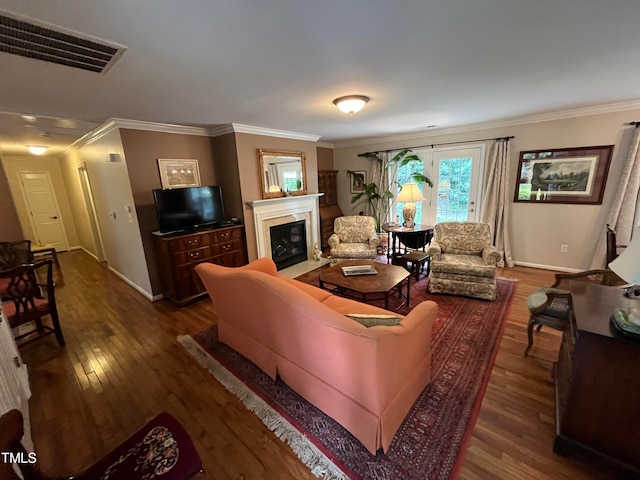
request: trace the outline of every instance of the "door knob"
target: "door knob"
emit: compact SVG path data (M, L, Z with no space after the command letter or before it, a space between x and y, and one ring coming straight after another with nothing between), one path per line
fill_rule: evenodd
M58 219L58 216L51 216L53 217L49 217L52 219Z

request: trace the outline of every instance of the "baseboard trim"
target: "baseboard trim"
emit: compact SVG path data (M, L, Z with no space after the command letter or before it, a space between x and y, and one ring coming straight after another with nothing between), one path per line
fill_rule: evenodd
M100 263L98 258L95 254L88 250L83 246L78 246L80 247L75 247L72 249L79 249L81 250L93 258L96 262Z
M575 273L580 272L585 270L571 268L540 264L526 262L514 261L515 266L516 265L541 269L558 271L570 273Z
M139 286L123 275L112 267L108 265L108 269L133 288L144 296L150 301L154 301L152 295L144 290Z

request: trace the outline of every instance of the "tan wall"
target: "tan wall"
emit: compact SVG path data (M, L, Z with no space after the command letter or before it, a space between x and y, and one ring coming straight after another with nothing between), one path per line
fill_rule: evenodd
M119 131L115 128L76 150L72 161L77 164L84 162L86 165L94 197L103 243L107 265L148 298L152 296L151 284L136 209L128 171L128 166ZM79 184L78 176L73 174L73 168L69 167L67 171L69 181ZM109 155L114 153L119 156L118 162L109 162ZM131 210L130 219L127 209Z
M235 134L231 133L216 137L211 138L211 147L213 152L218 182L222 187L223 200L225 208L225 213L228 218L236 217L244 221L244 216L240 176L238 167Z
M25 238L22 229L16 208L15 207L5 170L0 161L0 218L2 218L2 230L0 234L0 241L11 241L20 240Z
M317 162L318 170L334 170L334 160L333 149L324 147L317 147Z
M88 213L79 179L78 168L84 163L77 150L68 151L61 161L61 167L67 189L67 193L70 203L72 213L78 236L78 245L97 258L98 258L97 246L90 226Z
M162 290L155 257L152 232L158 230L158 226L152 189L162 188L157 159L197 159L202 185L212 185L217 184L217 180L211 146L210 137L124 129L120 129L120 134L133 196L146 260L148 266L153 295L160 294Z
M247 241L248 257L250 261L257 259L257 248L252 206L245 203L261 199L260 178L261 173L258 168L257 149L263 149L297 151L303 151L306 155L307 193L318 193L317 176L317 161L316 144L312 142L257 135L239 133L235 135L237 152L237 160L241 185L245 225Z
M513 134L509 190L512 200L520 151L584 146L615 145L602 205L528 204L510 201L509 206L512 224L511 240L513 257L516 262L536 266L584 270L589 268L598 239L604 236L606 221L628 152L634 128L626 126L627 122L640 120L640 110L629 111L497 128L447 135L434 135L413 138L409 140L363 144L358 146L334 148L334 167L341 170L338 176L339 203L344 213L356 212L350 202L351 197L346 170L367 169L367 160L357 157L359 153L429 144L509 136ZM560 253L560 244L570 245L568 253Z
M34 244L38 243L30 221L30 215L20 187L19 172L45 172L49 173L58 204L60 217L63 223L70 249L77 246L79 241L63 175L58 157L46 156L39 157L31 156L8 156L3 158L3 164L11 191L14 205L18 215L24 237L32 240Z

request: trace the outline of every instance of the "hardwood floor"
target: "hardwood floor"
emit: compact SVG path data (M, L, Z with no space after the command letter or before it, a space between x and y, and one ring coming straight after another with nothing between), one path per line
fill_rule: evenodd
M315 478L293 453L186 353L175 337L201 329L215 321L208 298L198 301L181 310L166 301L150 302L81 250L60 254L65 281L55 292L67 346L59 347L52 336L20 347L24 362L29 366L32 395L30 402L32 435L40 468L50 475L75 473L114 447L159 412L165 410L174 415L189 431L204 463L207 479L310 479ZM520 279L492 374L460 475L463 479L520 478L579 479L612 478L613 473L598 465L578 456L567 458L551 453L554 431L554 390L550 371L560 343L560 333L545 329L538 333L531 354L525 358L527 310L525 299L535 289L553 282L553 272L521 267L503 270L500 275Z

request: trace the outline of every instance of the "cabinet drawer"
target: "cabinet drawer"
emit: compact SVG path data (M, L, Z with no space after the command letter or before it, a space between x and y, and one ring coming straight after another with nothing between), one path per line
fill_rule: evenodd
M240 233L241 233L239 229L228 229L230 230L215 231L210 234L212 238L210 243L223 243L228 242L232 240L239 240L241 236Z
M230 241L216 244L211 246L211 256L221 255L229 253L233 251L241 249L241 244L239 240Z
M230 267L236 267L244 264L244 260L242 251L236 251L238 250L214 257L211 260L211 262L220 265Z
M194 270L195 264L191 265L187 265L176 268L175 273L177 282L176 283L176 296L179 298L184 298L199 294L205 291L205 289L198 275Z
M181 238L174 239L169 241L169 248L172 253L182 252L187 250L196 249L208 243L203 235L194 235L189 237Z
M183 265L197 261L200 261L210 256L210 247L206 246L205 247L174 253L172 257L174 265Z

